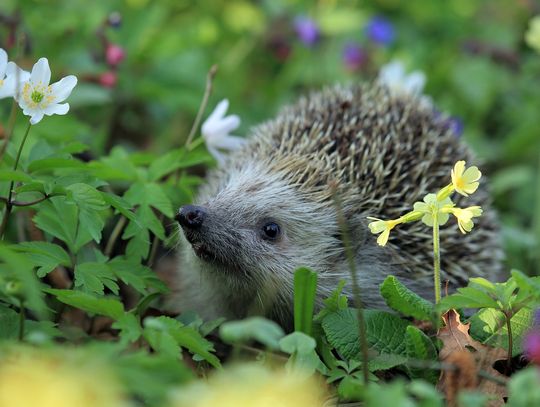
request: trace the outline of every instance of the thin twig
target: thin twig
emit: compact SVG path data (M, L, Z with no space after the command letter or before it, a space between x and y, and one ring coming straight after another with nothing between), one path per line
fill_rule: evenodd
M361 300L359 284L357 276L356 263L354 254L351 249L351 242L345 217L342 209L342 205L337 188L337 184L332 186L337 215L338 223L342 233L342 240L344 247L346 256L348 263L351 276L354 302L357 310L357 314L359 334L362 356L362 366L364 382L367 387L368 383L369 375L368 363L369 359L368 354L368 347L363 309L363 304Z
M127 222L127 218L125 216L121 215L114 228L110 236L108 241L104 252L105 256L110 257L111 254L115 244L123 229Z
M210 69L207 75L205 92L197 114L192 126L185 145L190 145L193 139L198 128L208 102L208 100L212 91L213 84L213 80L216 74L218 69L218 65L213 65Z
M22 207L26 207L34 205L42 202L50 198L61 195L63 194L45 194L44 196L34 201L25 202L17 201L11 201L10 204L11 206ZM0 197L0 202L8 203L8 199L3 197Z

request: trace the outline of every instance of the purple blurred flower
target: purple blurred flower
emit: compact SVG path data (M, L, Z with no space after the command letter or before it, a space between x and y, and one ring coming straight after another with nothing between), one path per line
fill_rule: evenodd
M540 308L539 308L535 310L533 320L533 326L538 329L540 329Z
M540 364L540 330L531 330L524 338L523 347L525 355L526 355L527 359L536 364Z
M105 51L106 60L108 64L112 66L116 66L119 64L124 60L125 56L125 52L123 48L118 45L114 44L108 44Z
M366 34L369 39L375 43L381 45L390 45L394 40L395 35L395 31L393 26L390 21L384 18L379 16L374 16L368 23L366 27Z
M300 41L307 46L313 46L319 41L320 37L320 30L315 21L307 17L301 16L294 19L294 28Z
M364 50L358 45L354 43L348 43L344 46L343 53L343 61L347 69L354 71L358 69L363 65L366 60L366 54Z
M118 28L120 27L122 22L122 18L121 14L117 11L114 11L110 13L107 19L107 22L110 26L114 28Z
M448 126L448 127L455 135L459 137L463 134L464 126L463 122L461 118L456 116L452 116L447 120Z

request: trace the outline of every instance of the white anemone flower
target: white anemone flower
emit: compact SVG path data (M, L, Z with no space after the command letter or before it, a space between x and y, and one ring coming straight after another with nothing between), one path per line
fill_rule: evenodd
M241 148L247 141L239 136L230 135L230 133L238 128L240 124L240 118L236 115L225 116L229 103L226 98L219 103L211 114L202 124L201 131L208 150L215 158L220 166L225 162L225 156L218 150L227 150L232 151Z
M0 47L0 99L14 96L17 88L22 86L22 83L28 79L30 75L29 73L21 69L13 62L8 62L8 57L6 51Z
M69 111L69 103L62 103L71 93L77 82L77 78L72 75L66 76L59 81L50 85L51 72L47 58L40 58L33 67L30 77L22 85L22 90L16 94L16 98L25 115L30 116L30 123L33 125L41 121L44 115L51 115L55 114L64 115Z
M421 96L426 81L426 77L424 73L420 71L415 71L408 74L406 73L404 65L399 61L393 61L381 67L379 74L379 82L385 85L396 95L401 95L405 94L413 96Z

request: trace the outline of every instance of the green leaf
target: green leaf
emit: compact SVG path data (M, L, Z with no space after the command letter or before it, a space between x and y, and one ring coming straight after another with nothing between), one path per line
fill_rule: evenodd
M10 181L27 182L32 182L32 177L31 177L25 173L19 170L13 171L15 170L11 170L3 169L4 170L0 170L0 181Z
M107 298L99 297L79 291L72 290L52 289L44 289L44 291L55 296L59 301L66 304L93 314L107 316L115 320L119 320L124 314L124 306L120 301Z
M65 188L71 193L70 196L73 200L80 208L84 208L90 210L99 211L103 210L107 208L106 203L103 198L102 193L95 188L89 185L81 183L76 183L69 186Z
M388 370L406 363L408 359L407 357L401 355L391 354L382 353L370 359L368 363L368 367L371 372L384 370Z
M38 267L37 273L38 277L43 277L60 265L70 267L71 265L71 260L67 252L61 247L59 245L47 242L33 241L35 242L23 242L13 246L12 247L15 251L26 254L28 259L32 262L34 266Z
M116 281L116 277L113 273L110 267L106 264L95 262L90 262L86 263L78 264L75 269L75 282L74 280L75 287L81 287L82 291L104 295L104 287L109 288L116 296L119 292L119 287Z
M469 318L471 336L485 344L506 349L508 348L508 333L506 323L506 319L501 311L487 308L481 310ZM533 316L533 312L531 308L525 307L518 311L510 320L513 337L513 341L512 352L514 356L522 353L522 348L523 338L530 328Z
M213 366L217 368L222 367L216 356L211 353L213 350L213 345L201 336L199 332L192 327L184 326L178 321L168 317L162 316L157 318L149 317L144 320L145 331L145 336L150 331L165 332L174 340L176 344L203 358ZM170 348L166 351L170 352ZM168 337L164 336L162 339Z
M388 276L380 286L380 292L389 307L403 314L403 315L412 317L418 320L432 320L434 313L434 305L430 302L421 297L409 289L404 285L394 276Z
M445 310L453 308L499 308L499 304L491 297L479 288L469 286L467 287L459 288L457 293L444 297L439 304L440 308Z
M14 310L10 308L0 305L0 340L12 340L18 338L19 326L19 314Z
M140 325L139 321L136 316L131 313L125 313L123 316L112 324L112 328L120 330L120 336L121 340L125 343L133 343L139 339L143 331Z
M107 264L111 272L119 278L126 284L130 285L137 291L142 294L146 294L149 288L153 288L162 293L168 291L166 284L158 278L154 272L149 268L137 262L119 257L117 257L107 263Z
M46 170L54 170L62 168L84 168L85 164L82 162L75 159L59 158L45 158L47 159L36 160L30 163L28 167L28 172L34 172Z
M119 196L104 192L101 192L102 197L105 202L116 209L120 213L130 220L133 221L137 218L132 210L132 206L129 203Z
M438 353L431 339L424 334L421 330L409 324L406 329L406 335L405 339L406 347L406 352L408 356L415 359L428 360L437 361ZM414 368L410 370L413 378L422 378L431 383L436 383L438 376L438 372L430 369L424 369Z
M260 317L251 317L243 320L226 322L220 326L220 336L225 342L232 343L244 343L252 340L256 340L271 349L276 350L280 349L279 341L285 335L281 327L273 321Z
M282 351L291 355L290 359L287 363L288 368L300 374L307 375L312 375L317 369L323 373L327 372L326 368L315 351L316 347L316 341L311 337L301 332L295 332L280 339L279 344Z
M514 374L508 386L509 394L507 407L528 407L540 405L540 392L538 388L539 378L538 368L533 365Z
M308 268L303 267L296 270L294 274L294 323L295 331L304 333L310 335L312 330L313 314L317 283L317 274Z
M406 328L410 323L391 313L375 310L364 310L364 317L366 325L366 330L367 340L370 346L382 353L397 354L406 354L405 340ZM347 360L352 359L359 359L360 353L360 347L358 323L356 310L349 308L327 315L322 321L323 329L330 344L335 347L342 357Z

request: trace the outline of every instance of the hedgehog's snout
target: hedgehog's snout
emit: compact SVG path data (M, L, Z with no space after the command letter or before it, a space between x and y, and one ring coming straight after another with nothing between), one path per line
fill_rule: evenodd
M195 230L201 227L206 216L206 209L200 206L190 205L185 205L179 209L178 213L175 218L181 226L185 231L190 230Z

